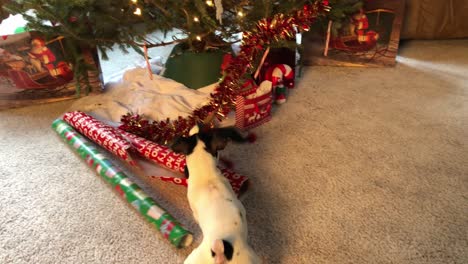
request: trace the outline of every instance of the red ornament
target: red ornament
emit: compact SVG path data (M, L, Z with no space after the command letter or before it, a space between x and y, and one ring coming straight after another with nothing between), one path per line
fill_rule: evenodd
M70 20L68 21L73 23L77 21L79 19L75 16L72 16L68 19Z

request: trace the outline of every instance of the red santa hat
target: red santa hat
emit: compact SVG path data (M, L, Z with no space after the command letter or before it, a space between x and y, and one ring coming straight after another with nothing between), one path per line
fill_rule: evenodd
M42 38L36 37L37 38L33 38L31 42L32 45L39 44L41 46L45 46L45 42Z

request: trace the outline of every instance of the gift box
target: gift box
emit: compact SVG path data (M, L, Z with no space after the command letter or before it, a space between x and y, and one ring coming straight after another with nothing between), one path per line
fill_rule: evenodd
M24 32L19 34L3 35L0 39L0 110L8 108L26 106L33 104L51 102L75 98L79 95L101 91L103 86L100 78L99 67L96 50L81 50L82 55L87 64L92 65L97 71L87 71L87 82L82 77L78 83L74 74L75 66L66 60L70 57L70 51L64 48L68 46L67 39L60 36L52 38L47 38L39 32ZM86 93L84 88L90 88L90 90Z

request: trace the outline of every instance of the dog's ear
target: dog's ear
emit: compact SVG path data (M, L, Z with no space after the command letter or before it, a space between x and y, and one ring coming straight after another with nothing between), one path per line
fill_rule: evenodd
M207 128L203 122L199 121L198 122L197 120L196 125L193 126L189 132L189 134L190 136L200 133L204 132Z
M198 120L200 121L197 121L197 125L201 132L204 128L205 126L205 125L202 121Z
M213 131L212 146L213 149L217 151L222 150L225 148L229 141L232 141L238 143L244 143L248 141L247 137L242 136L240 132L236 129L232 127L228 127L224 128L218 128Z
M194 148L195 148L197 141L196 136L192 136L188 137L181 137L177 138L171 146L171 149L176 153L181 153L185 155L188 155L192 153Z

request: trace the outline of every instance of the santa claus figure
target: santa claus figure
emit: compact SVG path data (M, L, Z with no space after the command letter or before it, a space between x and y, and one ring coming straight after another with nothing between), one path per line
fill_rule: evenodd
M56 58L52 51L45 45L45 41L39 38L34 38L31 42L31 49L29 53L30 61L34 68L38 72L42 72L55 69L54 63Z
M359 12L352 16L352 21L350 24L350 31L351 35L356 36L359 43L366 43L368 44L373 43L377 41L379 36L376 32L372 30L368 31L369 26L369 22L366 14L365 13L364 9L361 8Z

